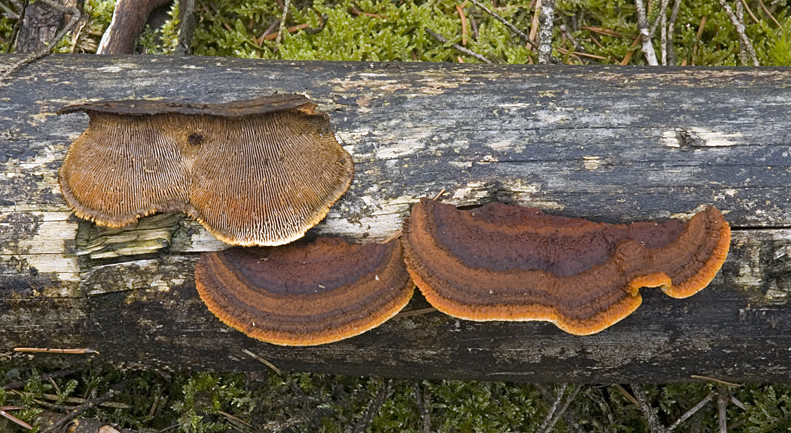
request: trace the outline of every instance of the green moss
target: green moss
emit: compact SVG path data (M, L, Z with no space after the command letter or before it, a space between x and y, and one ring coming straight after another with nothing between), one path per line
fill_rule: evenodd
M168 13L168 18L162 26L157 29L153 29L147 25L139 40L139 51L144 54L155 54L170 55L174 54L178 44L178 34L180 22L178 18L179 16L179 1L175 0L172 5Z
M22 371L21 375L26 381L24 387L5 391L0 385L0 405L25 407L13 415L33 424L52 404L73 405L65 397L88 397L101 395L120 384L125 384L121 392L112 399L113 406L101 406L83 414L145 433L167 430L187 433L276 431L291 426L294 431L343 433L358 422L385 383L383 379L298 373L244 375L231 373L204 372L200 373L126 372L103 370L81 372L46 380L37 370ZM479 432L534 431L544 420L550 405L534 385L499 382L421 381L420 386L430 394L428 408L433 432ZM649 431L641 411L614 386L586 385L569 385L567 393L578 387L578 394L567 411L584 430L628 433ZM748 433L786 431L791 427L791 386L783 384L752 384L730 389L737 400L744 403L744 410L729 402L727 408L728 426L740 426L733 430ZM422 416L416 402L413 380L393 380L391 393L368 427L367 432L419 433L423 431ZM643 387L661 422L668 426L684 413L718 388L708 382L664 385L647 385ZM717 401L712 401L680 426L678 431L718 431ZM554 432L572 432L561 418ZM0 431L13 431L9 424L0 419ZM559 386L544 385L555 394ZM7 377L6 371L0 370L0 377ZM57 401L44 395L55 394Z
M255 0L219 0L211 2L198 2L196 10L197 25L192 43L194 53L199 55L302 60L423 61L448 62L478 62L445 44L439 43L425 33L426 27L441 34L453 43L462 43L462 25L457 7L461 3L448 0L353 0L294 2L290 9L285 32L279 45L273 40L282 11L276 2L262 2ZM625 60L631 64L645 64L637 39L636 11L632 0L558 0L556 4L556 22L553 41L554 55L565 63L593 63L616 64ZM741 65L738 35L719 4L706 0L682 1L672 38L676 64L695 65ZM536 61L536 53L501 23L468 3L463 10L467 21L466 47L498 63L530 63ZM781 28L768 18L757 1L747 1L748 7L758 19L757 23L746 13L746 31L763 66L791 65L790 4L772 5L772 16L781 23ZM77 42L70 34L56 46L59 52L94 52L102 33L110 21L114 0L87 0L86 5L87 22L79 28ZM147 28L141 37L139 51L150 54L172 54L176 46L178 34L178 5L176 1L166 23L158 29ZM511 0L494 3L488 0L487 5L526 33L530 31L534 12L527 3ZM3 17L0 21L0 49L8 52L13 21ZM648 21L652 23L659 17L659 1L652 1ZM653 38L655 49L660 56L659 31ZM305 30L321 28L323 14L327 19L323 30L315 32ZM566 32L561 31L559 24L564 24Z

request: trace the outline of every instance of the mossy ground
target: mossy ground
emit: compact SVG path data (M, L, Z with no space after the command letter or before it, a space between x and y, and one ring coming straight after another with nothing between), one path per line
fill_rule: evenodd
M78 371L51 379L43 378L52 373L21 368L0 371L0 383L13 386L0 389L0 406L21 406L8 412L33 424L123 383L125 388L106 405L82 414L141 431L221 432L236 431L346 432L358 422L385 382L380 379L297 373L276 374L269 371L254 375L209 372L197 373L150 371ZM294 1L281 43L275 42L271 28L283 11L276 1L236 0L196 0L197 25L191 49L197 55L328 60L477 62L446 44L438 43L424 32L426 27L498 63L536 63L536 53L500 23L467 2L446 0L337 0ZM419 407L415 391L430 395L426 410L434 432L477 432L536 431L551 407L536 385L483 382L398 380L366 430L376 432L423 432L423 414ZM634 2L625 0L560 0L556 1L553 55L565 64L645 64L639 47ZM742 65L737 34L717 1L692 0L681 3L672 40L677 65ZM730 431L771 432L791 430L791 385L753 384L729 389L744 408L732 403L726 407ZM585 431L646 432L649 427L639 409L614 385L583 385L568 411ZM763 66L791 66L791 4L781 1L746 0L746 32ZM717 389L712 382L650 386L644 387L665 426ZM85 22L56 45L59 52L93 52L111 17L114 0L85 0ZM171 54L176 47L178 2L161 28L147 29L140 41L140 53ZM535 11L531 2L485 0L493 10L528 33L531 29ZM717 407L713 401L679 427L678 431L705 432L717 431ZM0 53L11 50L15 20L6 13L0 20ZM649 5L649 22L659 15L660 0ZM22 430L0 417L0 432ZM4 12L16 8L11 0L0 0ZM555 431L570 431L562 419ZM306 32L305 27L319 29L326 18L322 31ZM655 49L659 52L659 38L655 37Z
M12 414L31 423L55 417L67 407L75 407L86 398L103 394L123 380L125 388L107 404L83 414L142 432L241 432L278 431L343 433L358 422L385 383L382 379L299 373L276 373L268 371L253 375L209 372L195 373L81 371L49 380L37 370L5 370L3 383L12 383L13 389L0 389L0 406L23 406ZM416 398L416 392L429 395L427 409L434 432L532 432L540 426L551 407L536 385L488 382L394 380L390 393L366 430L372 432L423 432L423 416ZM643 432L649 429L638 408L614 385L570 385L567 393L578 387L576 397L567 412L585 432ZM791 430L791 385L747 385L730 389L735 399L743 403L744 409L730 402L726 412L731 432L778 432ZM664 425L670 425L686 411L717 389L714 383L644 386ZM677 431L694 432L718 432L717 405L712 402L683 423ZM0 431L15 431L14 424L0 418ZM561 419L553 431L563 432L572 431ZM560 387L546 386L556 393Z

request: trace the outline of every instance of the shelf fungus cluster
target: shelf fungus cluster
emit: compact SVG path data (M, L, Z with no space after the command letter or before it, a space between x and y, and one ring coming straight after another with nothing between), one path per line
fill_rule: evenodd
M585 335L599 332L633 312L641 304L640 287L659 287L671 297L680 298L691 296L709 284L725 260L730 245L730 227L716 207L708 207L685 223L673 219L663 223L639 222L626 225L598 223L582 219L546 215L538 209L492 203L471 211L465 211L424 198L414 206L404 237L405 256L408 270L416 284L429 302L440 311L461 318L480 321L496 320L547 321L572 334Z
M333 342L362 333L379 325L400 311L412 297L414 287L405 268L400 244L397 239L384 244L351 245L340 239L319 238L310 243L300 242L274 248L232 248L224 251L203 254L196 268L196 286L203 301L221 321L251 337L281 345L314 345Z
M672 298L689 297L709 284L725 260L730 245L730 227L716 207L708 207L685 223L673 219L662 223L603 224L580 219L546 215L537 209L492 203L469 212L425 198L415 205L402 239L380 244L357 245L330 238L294 242L326 215L330 207L349 187L353 172L352 157L336 142L327 114L314 111L315 105L300 95L281 95L221 104L191 104L150 101L114 101L65 106L59 113L87 112L90 125L70 147L59 174L62 193L77 215L105 226L121 227L154 212L186 212L225 243L247 247L203 254L196 268L196 286L203 301L221 321L253 338L281 345L313 345L333 342L366 332L394 316L410 301L416 284L430 303L444 313L468 320L548 320L569 333L583 335L598 332L629 315L641 304L640 287L659 287Z
M90 116L89 126L70 146L59 174L61 191L78 216L108 227L120 227L137 221L140 217L157 212L185 212L197 220L219 239L229 244L246 246L281 245L297 239L326 215L331 205L346 191L352 179L353 167L351 156L336 142L327 114L314 111L315 105L302 95L278 95L220 104L192 104L152 101L116 101L71 105L60 110L59 114L83 111Z

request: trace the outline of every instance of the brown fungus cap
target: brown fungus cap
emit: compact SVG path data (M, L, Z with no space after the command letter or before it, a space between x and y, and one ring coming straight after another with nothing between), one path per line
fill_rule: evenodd
M258 99L220 104L190 104L154 101L110 101L66 106L59 114L83 111L90 116L89 126L70 147L60 171L61 191L78 216L108 227L120 227L137 221L140 217L157 212L185 212L196 219L223 242L236 245L281 245L302 237L307 230L324 218L332 204L346 191L352 179L353 165L351 157L335 140L327 114L313 111L315 105L302 95L277 95Z
M662 223L640 222L627 225L598 223L582 219L545 215L539 209L492 203L470 212L423 198L413 209L404 238L405 256L409 273L428 301L441 312L469 320L539 320L552 322L565 331L577 335L586 335L601 331L632 313L641 304L640 287L659 287L671 297L689 297L709 284L725 260L730 245L730 227L716 208L708 207L685 224L675 219Z
M253 338L281 345L315 345L333 342L360 334L381 324L399 312L410 300L414 289L404 265L401 244L396 240L383 244L358 245L331 238L319 238L310 243L300 242L273 248L233 248L220 252L205 253L196 268L196 286L203 301L221 321Z

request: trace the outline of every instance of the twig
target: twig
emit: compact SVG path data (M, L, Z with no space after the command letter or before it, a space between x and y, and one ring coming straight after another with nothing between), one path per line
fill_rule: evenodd
M48 55L57 42L63 38L65 34L72 30L74 26L78 23L81 17L80 11L75 6L64 6L52 0L38 0L41 2L71 17L69 21L55 36L52 41L49 42L45 48L37 52L32 53L9 67L0 77L0 84L2 84L10 75L24 66Z
M373 401L370 403L362 417L355 425L353 429L353 433L363 433L373 420L374 416L378 413L385 401L392 391L392 379L388 379L382 386Z
M587 397L591 400L598 405L601 411L606 417L610 425L615 425L615 422L612 409L606 401L602 391L594 388L593 392L587 393ZM605 387L604 391L606 391L608 395L608 401L611 401L609 397L610 392Z
M550 432L559 418L562 416L570 428L578 432L583 433L584 431L580 425L566 411L570 403L573 401L580 389L578 386L568 396L557 411L555 415L555 420L547 425L547 418L537 432ZM553 396L551 392L547 388L539 384L535 385L544 396L544 398L554 406L562 400L562 393L559 393L558 397Z
M661 20L660 45L660 60L662 65L665 66L667 65L667 24L666 26L667 19L666 14L662 11Z
M272 23L269 28L262 33L260 37L255 40L257 45L261 45L262 44L266 37L273 33L276 28L279 28L280 20L278 19Z
M454 43L450 45L455 49L467 55L477 59L487 64L492 64L493 62L481 55L473 51ZM439 42L444 44L449 42L446 38L439 34L425 27L425 32L431 36Z
M701 375L690 375L690 378L712 382L722 385L728 386L731 387L740 387L743 385L731 382L730 382L715 378Z
M129 381L130 380L126 379L117 384L112 388L102 395L88 400L83 404L73 408L69 414L65 415L46 428L41 431L41 433L46 433L58 431L67 423L78 417L85 412L111 399L128 385Z
M195 18L195 0L181 0L179 4L180 12L180 21L178 35L178 43L175 49L176 55L187 55L191 54L191 43L194 33L196 23Z
M740 40L739 47L739 59L742 65L747 65L750 60L744 44ZM738 0L736 0L736 4L735 13L738 22L744 25L744 8L742 2Z
M681 0L675 0L672 12L669 20L667 29L668 39L666 48L667 52L668 65L676 65L676 60L673 43L674 37L674 26L678 15L679 7L680 9Z
M529 44L535 48L538 48L534 41L525 33L511 23L476 0L468 0L472 3L494 18L499 21Z
M692 408L680 416L673 424L668 427L668 431L672 431L676 429L679 425L688 419L704 407L708 403L714 399L716 393L711 393L702 400Z
M431 422L429 408L428 410L430 395L428 389L422 390L419 381L414 381L414 391L417 403L418 410L421 416L423 428L423 433L431 433Z
M657 27L661 25L662 20L666 18L666 11L670 0L661 0L660 8L659 13L653 24L651 26L649 32L649 38L653 38L655 34Z
M555 422L553 422L555 415L564 399L566 390L569 384L563 383L561 387L557 394L556 398L551 407L540 427L537 429L537 433L545 433L551 430L554 426Z
M281 375L282 371L277 367L273 364L264 358L258 355L247 349L242 349L242 352L264 364L275 372L276 374Z
M650 37L646 15L645 6L642 0L635 0L635 2L638 18L638 26L640 35L642 42L642 50L648 64L652 66L658 66L654 49Z
M279 29L276 37L275 44L279 47L282 38L282 34L285 27L286 22L291 0L285 0L285 4L283 8L283 14L280 23Z
M552 52L552 39L554 16L554 0L543 0L539 21L539 32L538 37L539 41L538 54L538 64L548 64L553 63Z
M727 411L726 413L727 405L729 400L730 392L726 387L719 387L719 393L717 401L718 411L718 415L719 433L728 433L727 420Z
M739 36L740 44L746 50L748 55L752 61L754 66L760 66L760 65L755 52L750 42L745 33L745 26L736 16L731 8L727 3L726 0L719 0L720 4L728 16L732 24L736 29Z
M665 433L666 429L661 424L655 413L653 411L641 386L637 384L630 384L635 397L639 403L639 407L648 421L649 427L652 433Z
M87 348L44 348L22 347L13 348L14 352L31 353L37 353L60 354L99 354L99 352L93 349Z

